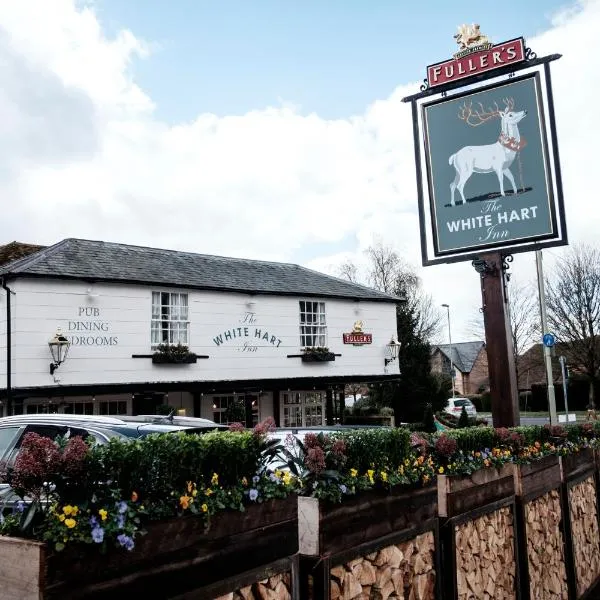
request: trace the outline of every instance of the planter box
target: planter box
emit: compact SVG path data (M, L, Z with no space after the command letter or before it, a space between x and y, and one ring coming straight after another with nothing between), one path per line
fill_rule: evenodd
M552 455L544 457L529 464L519 465L514 465L514 480L515 494L526 501L531 498L537 497L553 489L559 489L562 481L562 474L560 460L558 456Z
M304 600L340 600L344 598L362 598L401 597L433 600L436 596L439 584L439 549L437 523L437 490L435 484L428 487L405 491L394 490L390 493L369 492L345 499L342 504L328 504L313 498L299 498L299 539L301 556L300 571L300 597Z
M312 353L302 354L301 359L302 357L302 362L314 363L317 362L326 362L335 361L335 354L330 352L325 353Z
M152 357L152 364L192 364L197 362L197 356L193 354L177 357L168 355L160 354L153 354Z
M568 481L578 478L584 475L588 472L592 472L596 466L594 451L590 449L584 449L579 452L561 457L560 456L563 474L563 480Z
M515 488L513 470L513 465L508 464L499 469L491 468L481 469L468 476L456 476L438 475L438 505L440 517L452 517L475 509L498 500L513 496Z
M210 589L214 598L252 583L273 581L273 587L285 579L293 590L297 579L293 556L298 550L296 497L279 501L271 501L249 507L245 513L231 511L214 516L207 532L201 520L192 516L148 524L146 535L136 538L136 546L132 552L116 549L104 555L92 546L69 547L61 553L50 552L44 544L13 538L0 538L0 587L2 598L8 600L23 600L30 597L23 594L9 595L5 592L16 579L5 564L5 558L14 555L16 546L27 555L27 561L19 561L32 573L39 573L39 578L32 577L34 589L31 598L46 600L105 599L119 597L153 597L157 589L168 590L167 599L194 593L200 597ZM19 575L21 581L29 581L29 575Z

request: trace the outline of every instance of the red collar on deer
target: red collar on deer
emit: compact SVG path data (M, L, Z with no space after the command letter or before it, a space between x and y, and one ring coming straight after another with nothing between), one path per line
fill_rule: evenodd
M513 137L509 137L505 134L501 133L497 141L503 146L513 151L518 152L527 145L525 138L521 137L519 142Z

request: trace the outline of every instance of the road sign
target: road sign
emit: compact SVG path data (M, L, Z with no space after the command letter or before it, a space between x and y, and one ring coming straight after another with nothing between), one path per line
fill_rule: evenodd
M543 345L550 348L554 346L556 341L555 338L554 334L550 333L546 333L543 337Z

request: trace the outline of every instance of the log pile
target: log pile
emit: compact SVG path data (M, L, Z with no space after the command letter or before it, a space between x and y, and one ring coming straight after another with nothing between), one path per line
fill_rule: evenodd
M577 593L578 597L585 592L600 574L600 553L596 498L596 494L593 475L578 484L573 486L569 490L569 501L572 535L573 552L575 565Z
M426 532L408 541L389 546L330 569L330 600L381 600L396 599L419 600L433 600L435 596L434 537L433 532Z
M291 574L288 572L275 575L216 598L214 600L292 600L291 591Z
M563 547L563 540L560 524L562 515L559 494L558 490L553 490L525 504L524 511L526 530L529 584L531 598L535 598L541 600L568 599L567 579Z
M458 600L498 600L516 598L516 588L515 579L516 571L514 530L512 512L507 506L455 527L457 580Z

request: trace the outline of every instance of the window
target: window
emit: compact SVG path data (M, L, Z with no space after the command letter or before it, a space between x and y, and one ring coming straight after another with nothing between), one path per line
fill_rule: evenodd
M246 396L243 394L232 394L230 395L221 395L212 397L213 403L213 421L220 424L228 424L234 422L240 422L245 423L245 406ZM247 396L252 403L252 425L257 425L259 414L258 400L257 396Z
M286 392L282 394L281 405L281 411L283 427L311 427L324 425L324 413L325 393L321 391L305 392L297 391L299 392Z
M6 452L12 445L14 439L16 435L20 428L18 427L6 427L0 429L0 458L2 458Z
M77 414L94 415L94 402L74 402L72 403L66 403L64 407L64 414Z
M307 301L299 301L300 313L300 343L302 347L323 347L327 346L327 332L325 308L325 302Z
M104 401L99 403L99 415L127 415L127 401Z
M189 320L188 319L188 294L184 293L152 292L151 345L153 350L160 344L178 345L176 344L188 345Z

